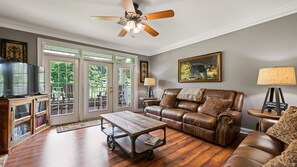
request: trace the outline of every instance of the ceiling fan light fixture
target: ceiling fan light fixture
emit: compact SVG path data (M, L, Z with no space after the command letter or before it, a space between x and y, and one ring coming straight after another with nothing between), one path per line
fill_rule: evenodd
M144 25L140 23L139 24L138 22L137 27L140 31L143 31L145 29L145 25Z
M131 20L129 21L128 21L126 25L128 29L129 27L130 30L135 28L136 26L136 25L135 21Z
M122 28L125 29L128 33L130 30L130 29L127 25Z
M154 20L173 17L174 15L174 11L170 9L171 10L167 10L144 14L138 9L138 4L134 3L133 4L133 0L122 0L122 5L125 11L124 17L114 16L92 16L92 19L99 20L117 20L119 24L123 26L119 34L118 35L119 37L123 37L128 33L139 33L143 31L147 32L149 34L154 37L158 36L159 34L158 32L144 22L141 21L150 20ZM133 34L132 37L134 37Z
M133 29L133 33L139 33L140 31L137 27Z
M144 30L145 26L142 24L140 23L139 22L133 30L133 33L138 33Z

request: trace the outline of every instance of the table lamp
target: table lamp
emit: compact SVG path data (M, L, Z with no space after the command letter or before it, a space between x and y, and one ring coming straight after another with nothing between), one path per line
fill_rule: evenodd
M277 85L296 85L296 78L295 71L294 67L270 67L268 68L261 68L259 71L257 85L270 85L272 86L268 88L266 95L262 108L261 112L263 112L266 108L270 113L272 109L276 111L277 115L281 115L281 111L287 109L288 105L289 104L285 103L284 97L281 88ZM275 102L273 102L274 96L275 94ZM281 99L281 104L280 102Z
M148 93L149 97L153 97L152 98L154 97L152 87L153 86L157 85L156 84L156 79L154 78L145 78L144 82L144 86L148 86Z

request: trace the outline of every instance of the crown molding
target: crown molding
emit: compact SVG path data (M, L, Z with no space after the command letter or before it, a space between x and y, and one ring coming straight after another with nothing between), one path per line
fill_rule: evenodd
M234 24L234 25L228 27L224 27L202 35L194 36L193 38L187 39L177 43L175 43L159 49L154 52L150 53L151 55L155 55L169 51L183 47L189 45L206 40L226 34L240 30L246 28L266 22L286 16L296 13L297 13L297 2L295 1L275 11L273 11L265 13L264 12L262 16L257 16L257 18L252 18L247 21L242 22L238 24Z
M36 34L52 37L81 43L90 45L97 46L103 49L113 50L115 51L122 52L134 55L136 55L151 56L151 52L149 52L133 48L129 48L119 45L118 45L104 41L97 40L89 38L83 37L79 35L66 32L62 32L60 31L38 26L33 26L28 24L22 23L12 20L7 19L0 17L0 27L2 27L17 30L31 33Z

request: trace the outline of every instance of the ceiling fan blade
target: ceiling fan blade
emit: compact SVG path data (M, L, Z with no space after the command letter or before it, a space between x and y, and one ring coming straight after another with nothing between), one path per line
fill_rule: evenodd
M124 37L128 32L123 28L118 35L118 37Z
M122 3L124 8L126 12L130 14L130 13L134 13L135 14L136 13L135 10L132 0L122 0Z
M91 19L94 20L120 20L121 18L122 17L112 16L91 16Z
M174 11L172 10L168 10L164 11L161 11L147 14L143 15L145 16L145 20L152 20L166 18L175 16L174 15Z
M127 22L126 20L121 19L121 20L117 22L117 23L121 25L126 26Z
M141 24L145 25L144 31L145 31L154 37L158 36L160 34L158 32L151 27L145 23L141 22Z

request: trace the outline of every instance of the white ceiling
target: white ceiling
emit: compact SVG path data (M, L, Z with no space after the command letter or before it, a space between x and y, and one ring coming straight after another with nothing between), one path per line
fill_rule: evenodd
M139 4L139 8L144 14L159 11L171 9L175 10L175 16L172 18L148 21L145 22L161 34L155 38L144 32L137 34L133 38L130 34L123 38L117 37L122 26L115 21L95 21L90 19L90 16L98 15L107 16L124 16L124 10L121 4L121 0L49 0L0 0L0 26L15 29L51 36L104 47L133 53L137 54L150 56L194 43L234 31L264 22L291 14L297 12L297 0L133 0Z

